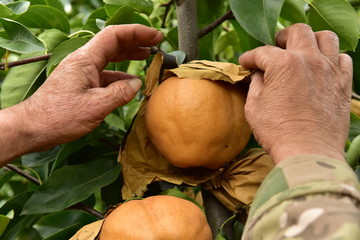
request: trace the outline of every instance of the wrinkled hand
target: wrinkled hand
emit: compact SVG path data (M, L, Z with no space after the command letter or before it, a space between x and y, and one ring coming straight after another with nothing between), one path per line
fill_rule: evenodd
M349 123L349 111L351 95L352 69L352 62L350 56L343 54L339 54L339 45L337 36L333 33L328 31L313 32L310 27L304 24L297 24L278 32L276 38L278 47L272 46L263 46L245 53L239 58L240 64L247 68L257 69L257 73L253 74L245 108L246 117L253 130L255 138L270 155L275 163L290 157L301 154L319 154L344 160L344 145L347 139Z
M155 29L140 25L113 25L105 28L85 45L64 59L34 95L21 104L19 112L23 114L24 124L29 128L31 133L38 135L36 142L42 150L63 143L74 140L88 133L98 126L110 112L130 101L141 87L141 81L135 76L121 72L103 71L108 63L125 60L141 60L149 57L151 51L148 47L158 44L162 39L162 34Z

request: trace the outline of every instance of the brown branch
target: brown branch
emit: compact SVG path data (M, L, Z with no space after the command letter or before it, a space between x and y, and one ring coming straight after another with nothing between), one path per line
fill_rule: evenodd
M234 19L234 16L231 10L229 10L229 11L219 18L217 19L212 23L205 27L199 31L199 38L201 38L203 37L212 31L217 27L223 23L223 22L227 20Z
M165 24L167 16L169 12L171 5L173 4L174 0L170 0L169 2L161 4L160 6L163 7L165 7L165 10L162 23L161 28L165 28L166 26Z
M36 178L30 175L26 172L15 166L11 164L8 164L4 166L8 167L7 168L13 171L21 176L22 176L31 182L37 185L40 185L40 181Z
M85 205L85 204L80 202L69 207L66 209L77 209L82 210L100 219L103 219L105 216L101 213L94 209ZM41 184L39 180L34 177L30 175L26 172L15 166L11 164L4 165L9 169L22 176L31 182L37 185L39 185Z
M210 192L202 188L201 191L204 202L204 206L207 220L209 224L214 238L217 234L223 223L232 215L220 201ZM228 240L232 240L234 239L233 234L233 221L229 222L231 223L225 225L223 229L223 232L227 235L228 239Z
M19 60L7 63L7 68L10 68L15 66L22 65L26 64L40 61L47 60L50 58L51 54L45 54L47 55L38 56L30 58ZM6 65L6 63L0 63L0 70L4 70Z
M105 218L104 214L103 214L92 208L87 206L83 203L80 202L80 203L75 204L67 208L68 209L77 209L82 210L98 218L99 219L103 219Z
M176 60L176 57L165 52L161 49L155 46L152 46L151 48L150 46L151 54L154 55L159 52L162 53L163 57L164 57L163 62L163 66L161 66L165 69L170 69L178 67Z
M359 100L360 100L360 95L359 95L354 92L352 92L352 98Z

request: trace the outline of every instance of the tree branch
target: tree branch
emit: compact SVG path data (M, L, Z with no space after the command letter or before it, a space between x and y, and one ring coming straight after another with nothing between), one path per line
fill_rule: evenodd
M219 18L215 20L215 21L199 31L199 38L201 38L203 37L212 31L217 27L223 23L224 21L229 20L234 18L234 16L231 10L229 10L229 11Z
M352 98L359 100L360 100L360 95L359 95L354 92L352 92Z
M173 4L174 0L170 0L169 2L161 4L160 6L163 7L165 7L165 10L162 23L161 28L165 28L166 26L165 24L167 16L169 12L171 5Z
M226 220L231 216L230 212L228 211L224 205L222 205L220 201L210 192L204 189L201 189L204 205L207 220L210 226L212 233L214 239L218 232L218 231ZM233 221L230 221L229 223L224 226L223 231L227 236L227 240L232 240L234 239L233 234Z
M103 219L105 218L104 214L101 213L94 209L90 207L89 207L83 203L81 202L76 204L75 204L67 208L68 209L77 209L82 210L98 218L99 219Z
M36 178L30 175L26 172L15 166L11 164L7 164L4 166L11 170L20 175L21 176L22 176L31 182L37 185L40 185L40 181Z
M197 14L197 0L176 0L176 9L178 25L179 51L180 50L186 53L186 62L193 60L198 58L198 37Z
M45 54L47 55L38 56L26 59L19 60L7 63L7 68L10 68L15 66L22 65L26 64L40 61L47 60L50 58L51 54ZM0 63L0 70L4 70L6 65L6 63Z
M69 207L66 209L77 209L82 210L100 219L102 219L105 217L104 214L103 214L92 208L87 206L83 203L80 202ZM4 166L22 176L31 182L37 185L40 185L40 181L19 168L11 164L8 164Z

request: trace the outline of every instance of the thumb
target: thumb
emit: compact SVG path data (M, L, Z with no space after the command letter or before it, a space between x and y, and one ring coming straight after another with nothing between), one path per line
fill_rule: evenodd
M136 94L140 89L142 85L142 83L140 79L132 79L128 80L122 80L116 81L108 85L104 90L106 90L107 99L105 100L108 106L111 110L109 111L111 111L117 108L126 104L134 98Z
M251 112L256 110L254 110L260 97L262 91L264 87L263 77L264 73L260 71L256 71L251 77L251 81L248 92L245 107L245 111L246 115L251 115Z

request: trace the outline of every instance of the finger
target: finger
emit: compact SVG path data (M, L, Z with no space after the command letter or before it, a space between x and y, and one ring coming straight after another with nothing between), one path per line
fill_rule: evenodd
M353 65L352 58L347 54L339 54L338 57L339 66L340 70L343 74L345 73L348 78L349 76L352 80L353 69Z
M93 106L99 108L104 114L105 116L109 113L113 111L113 110L126 104L135 97L136 93L140 90L142 84L141 80L137 79L131 79L133 80L117 81L112 83L105 88L100 88L92 89L92 91L96 91L98 99L103 99L99 101L99 106Z
M281 59L281 56L284 52L284 50L277 47L271 46L267 45L269 46L265 46L259 47L253 50L246 52L239 57L239 64L248 69L259 69L263 71L266 71L268 65L277 60L277 59Z
M121 52L130 52L136 50L140 47L146 47L155 45L161 42L162 38L162 33L153 28L137 24L131 24L129 25L112 25L107 27L100 32L85 45L81 50L85 51L97 69L101 70L113 59Z
M340 54L339 57L339 68L343 75L344 87L344 91L347 97L350 99L352 92L352 87L353 71L353 67L352 60L350 56L346 54Z
M251 114L254 110L259 98L264 87L264 83L263 76L264 78L264 73L260 71L256 71L251 77L251 81L248 92L246 101L245 110L245 114L246 118L251 118Z
M315 33L315 36L317 40L317 43L321 53L327 57L331 60L335 62L336 61L337 62L338 61L339 47L339 41L338 36L334 33L330 31L320 31Z
M101 87L105 87L116 81L123 80L135 79L139 78L138 76L134 75L119 71L102 71L100 74L100 85Z
M139 48L134 50L130 52L120 52L115 58L110 61L114 62L118 62L121 61L125 59L132 60L142 60L147 58L150 56L151 52L149 48L145 48L141 47Z
M247 101L257 101L259 98L264 87L264 73L260 71L256 71L251 77L251 81L247 97Z
M295 24L289 27L279 31L276 35L276 41L278 46L284 49L291 50L296 50L309 49L309 48L313 49L317 49L318 47L315 35L310 26L300 23L299 24Z

